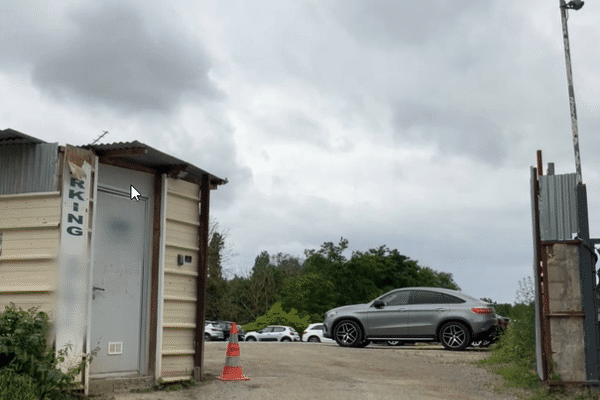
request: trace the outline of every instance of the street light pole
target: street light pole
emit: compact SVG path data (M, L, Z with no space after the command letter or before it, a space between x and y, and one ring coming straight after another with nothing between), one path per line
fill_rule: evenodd
M577 118L573 81L568 33L567 21L568 17L567 10L570 9L579 10L583 5L583 1L579 0L573 0L566 4L564 0L560 0L560 5L562 21L562 26L565 52L566 66L568 85L569 99L571 115L571 120L573 141L576 171L577 185L582 184L582 177L579 144Z

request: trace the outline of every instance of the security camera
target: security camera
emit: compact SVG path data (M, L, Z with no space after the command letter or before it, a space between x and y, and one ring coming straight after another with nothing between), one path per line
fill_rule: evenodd
M563 8L577 10L581 9L583 7L584 3L584 1L580 0L573 0L566 4L565 5L563 0L562 2L564 4L560 6Z

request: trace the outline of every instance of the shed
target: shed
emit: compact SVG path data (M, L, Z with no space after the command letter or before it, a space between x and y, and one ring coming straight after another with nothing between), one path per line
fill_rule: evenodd
M10 129L0 130L0 312L11 302L25 309L36 307L50 315L57 350L72 343L71 358L61 367L68 368L67 362L78 362L96 347L100 350L78 378L86 392L111 391L119 387L151 384L161 379L165 381L187 380L201 375L204 325L204 296L206 284L208 225L210 191L228 182L186 162L137 141L133 142L76 146L49 143Z

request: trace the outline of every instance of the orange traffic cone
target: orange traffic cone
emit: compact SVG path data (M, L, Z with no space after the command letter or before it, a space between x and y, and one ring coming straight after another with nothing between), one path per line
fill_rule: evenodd
M240 380L251 380L243 374L241 366L238 366L238 358L240 353L238 339L238 330L236 324L232 322L229 341L227 349L225 364L221 376L218 378L223 381Z

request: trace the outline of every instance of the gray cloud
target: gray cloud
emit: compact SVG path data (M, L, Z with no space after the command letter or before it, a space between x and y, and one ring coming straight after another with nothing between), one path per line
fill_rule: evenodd
M415 47L421 47L445 37L464 34L466 30L474 25L482 14L489 14L494 6L492 2L452 1L448 0L435 2L370 0L368 1L337 1L331 2L329 8L345 28L358 39L365 41L372 45L384 47L408 46Z
M146 25L139 12L124 5L118 7L108 6L104 8L86 9L81 8L70 14L70 22L74 27L67 39L45 52L35 65L32 80L43 89L58 97L67 97L72 94L89 102L102 103L120 110L133 112L146 111L168 112L180 104L184 96L188 99L217 98L219 93L207 76L210 66L208 57L201 45L186 38L169 32L163 27Z
M348 138L334 139L331 132L318 121L311 117L300 111L292 111L285 114L278 119L274 119L272 114L267 118L262 119L261 124L265 127L265 131L268 132L273 143L284 143L292 141L299 143L306 143L322 149L326 149L330 152L346 152L350 151L355 147Z
M509 152L509 145L498 127L486 115L479 115L475 112L467 112L456 109L450 109L443 107L434 107L422 104L403 102L398 102L393 109L393 122L397 139L425 145L437 144L441 153L464 155L474 158L481 162L496 165L501 164Z

